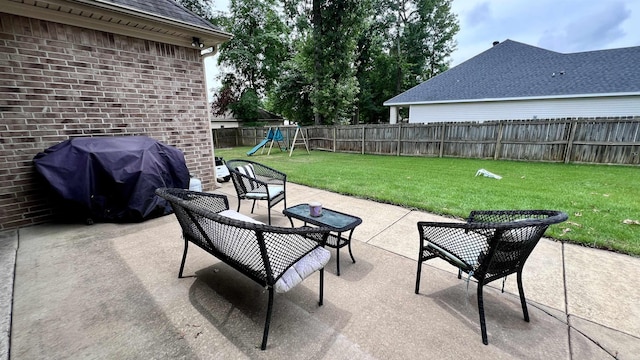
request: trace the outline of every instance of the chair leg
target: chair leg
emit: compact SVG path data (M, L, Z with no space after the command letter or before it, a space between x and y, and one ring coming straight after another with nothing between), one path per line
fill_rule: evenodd
M179 276L177 277L182 278L183 276L183 271L186 259L188 247L188 241L189 240L185 239L185 244L184 248L183 255L179 272Z
M488 340L487 336L486 327L485 317L483 305L483 287L482 280L479 280L477 288L478 308L480 321L482 338L483 344L488 345Z
M271 225L271 206L269 202L268 204L268 208L267 206L268 214L268 224Z
M319 291L319 306L322 306L323 304L323 291L324 273L324 268L322 268L318 271L320 272Z
M263 338L261 346L261 350L265 350L266 348L267 342L270 323L272 312L274 296L274 291L273 287L269 287L269 296L267 312L264 330L263 334Z
M237 212L241 211L240 210L241 200L243 200L239 197L238 196L238 201Z
M528 322L530 321L525 297L522 282L522 271L518 271L517 274L517 281L519 292L521 304L525 321Z
M421 275L422 259L420 258L419 257L418 262L416 278L415 290L415 294L419 294L419 290Z
M251 212L253 214L256 202L256 200L253 200L253 202Z

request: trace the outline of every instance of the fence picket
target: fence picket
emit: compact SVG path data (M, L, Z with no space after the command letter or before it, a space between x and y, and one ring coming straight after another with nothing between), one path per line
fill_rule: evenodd
M364 124L349 126L310 126L304 128L310 148L342 152L369 154L478 158L492 159L561 162L623 164L640 165L640 116L611 118L576 118L492 121L484 122L459 122L416 124ZM232 128L214 129L213 139L216 148L234 146L253 146L264 138L265 128Z

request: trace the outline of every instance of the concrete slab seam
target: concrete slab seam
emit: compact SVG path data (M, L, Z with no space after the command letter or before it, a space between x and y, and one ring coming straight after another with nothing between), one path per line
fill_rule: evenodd
M583 336L597 346L602 350L608 354L614 359L619 359L617 352L615 354L608 350L599 342L588 335L576 327L568 323L568 328L574 330ZM633 337L639 339L635 336L627 333L592 321L578 316L568 315L571 317L580 319L583 321L589 322L598 326L603 327L608 329L628 336Z
M573 316L568 313L568 303L566 267L565 241L561 241L561 245L563 280L563 285L565 304L565 309L567 329L567 334L569 353L570 358L573 358L573 352L571 332L572 328L574 330L583 336L589 341L597 346L612 357L612 358L617 359L617 355L613 354L605 348L597 341L589 336L579 329L575 327L571 324L570 319ZM601 323L597 325L602 326Z
M371 240L377 236L393 226L400 221L406 217L412 212L415 210L411 209L402 216L397 219L389 225L375 234L365 241L364 242L368 244L370 240Z
M567 326L567 338L568 344L569 356L571 359L573 352L571 338L571 327L569 322L568 305L567 282L566 266L565 249L564 242L561 242L561 249L562 271L562 280L563 286L564 304L565 308L564 311L566 317L565 319Z

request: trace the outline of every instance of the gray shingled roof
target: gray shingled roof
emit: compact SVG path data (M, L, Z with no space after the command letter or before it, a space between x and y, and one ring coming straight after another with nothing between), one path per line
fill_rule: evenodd
M108 3L117 6L138 10L143 12L178 21L191 25L207 28L207 29L220 30L219 28L213 25L208 21L198 16L179 4L174 0L101 0L98 2Z
M630 93L640 94L640 47L635 47L565 54L555 52L510 40L506 40L461 64L386 101L384 105L395 105L489 99L561 97L592 96L597 94Z

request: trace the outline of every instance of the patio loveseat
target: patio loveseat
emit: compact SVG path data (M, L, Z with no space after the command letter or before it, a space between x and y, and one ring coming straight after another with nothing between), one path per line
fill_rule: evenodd
M268 289L268 305L261 349L266 349L275 291L281 293L288 291L313 273L319 270L319 306L323 301L323 290L324 268L330 257L329 251L324 248L330 229L305 227L297 228L284 228L267 225L229 209L228 198L222 195L171 188L161 188L156 190L157 195L169 201L182 228L185 245L178 277L182 278L189 242L193 243L267 289Z

